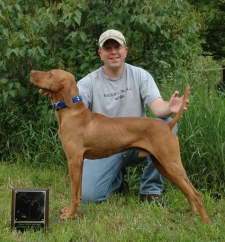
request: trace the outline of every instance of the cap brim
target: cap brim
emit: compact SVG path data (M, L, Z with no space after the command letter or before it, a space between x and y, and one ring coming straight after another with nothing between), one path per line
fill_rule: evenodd
M122 44L120 45L124 44L124 41L116 37L112 37L110 36L106 38L100 43L99 42L99 46L102 47L107 40L112 39L116 41L120 44Z

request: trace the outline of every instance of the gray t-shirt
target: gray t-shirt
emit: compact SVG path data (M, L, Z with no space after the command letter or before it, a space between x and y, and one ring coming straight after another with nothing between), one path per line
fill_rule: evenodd
M83 97L85 106L89 108L91 111L103 114L109 117L143 116L146 116L145 111L145 105L149 106L154 100L161 97L160 93L152 76L148 72L141 68L125 63L125 67L123 73L120 77L116 78L111 78L106 75L103 67L99 68L78 81L78 86L80 93Z

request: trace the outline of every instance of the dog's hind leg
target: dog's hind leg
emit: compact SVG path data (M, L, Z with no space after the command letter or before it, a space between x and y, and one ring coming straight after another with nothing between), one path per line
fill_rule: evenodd
M196 212L199 212L202 218L205 223L209 223L209 219L201 198L199 193L194 187L191 183L187 176L186 172L180 160L175 161L177 157L168 158L162 162L164 164L163 165L157 160L155 156L151 155L152 160L154 164L160 173L178 188L180 189L187 199L191 207L191 214L194 215L198 213Z

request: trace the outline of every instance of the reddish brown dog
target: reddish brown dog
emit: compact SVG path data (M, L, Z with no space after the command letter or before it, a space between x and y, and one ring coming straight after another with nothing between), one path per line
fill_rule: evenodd
M193 186L189 180L181 161L179 144L177 136L173 132L174 127L183 114L183 110L189 94L189 87L186 88L183 101L183 105L170 123L165 123L151 118L139 117L126 117L110 118L103 115L91 112L79 98L79 91L74 77L71 73L61 70L52 70L48 72L36 71L31 72L31 80L33 84L41 88L52 92L53 97L52 99L54 103L63 102L65 107L57 110L56 114L58 121L59 128L58 133L61 140L64 151L68 160L69 171L71 183L71 205L61 210L61 219L69 219L80 215L77 209L79 205L82 194L81 188L82 182L82 170L84 158L93 159L97 159L109 156L126 150L137 149L140 157L146 157L150 155L156 167L161 174L181 190L187 199L191 207L191 214L194 215L199 212L204 222L209 224L209 219L199 193ZM75 97L76 102L71 101Z

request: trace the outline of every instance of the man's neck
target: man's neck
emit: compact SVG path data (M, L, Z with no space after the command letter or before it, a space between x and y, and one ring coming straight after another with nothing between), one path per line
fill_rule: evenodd
M121 76L124 70L125 63L124 65L118 68L108 68L105 64L104 69L104 71L106 75L112 78L116 78Z

